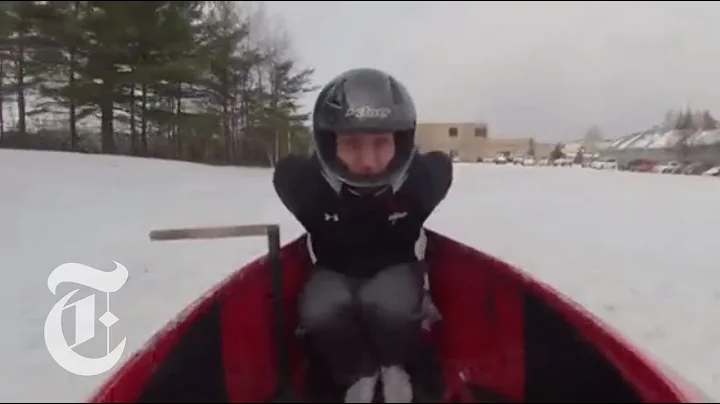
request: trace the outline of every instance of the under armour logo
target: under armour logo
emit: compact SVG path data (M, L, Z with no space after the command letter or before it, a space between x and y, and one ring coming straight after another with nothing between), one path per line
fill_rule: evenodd
M332 221L330 220L337 222L339 221L339 218L337 214L329 214L325 213L324 218L325 216L325 221Z
M407 212L395 212L388 216L388 221L392 222L393 226L397 221L397 220L403 218L407 216Z

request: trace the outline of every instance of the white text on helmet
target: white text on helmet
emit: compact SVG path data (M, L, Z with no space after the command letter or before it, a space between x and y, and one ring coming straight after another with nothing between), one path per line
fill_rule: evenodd
M388 108L374 108L367 106L363 106L355 108L350 108L346 111L345 116L348 117L354 117L358 119L363 119L372 118L376 119L378 118L382 119L386 118L391 114L391 110Z

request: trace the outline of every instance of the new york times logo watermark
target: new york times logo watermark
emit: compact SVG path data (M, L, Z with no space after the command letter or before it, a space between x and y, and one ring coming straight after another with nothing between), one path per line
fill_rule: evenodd
M75 289L63 296L51 309L46 319L44 327L44 337L46 346L53 359L65 370L79 376L92 376L101 374L111 369L119 362L126 345L126 337L111 350L110 343L110 328L120 320L110 312L110 295L123 287L128 278L128 271L122 264L113 261L117 267L110 273L77 263L63 264L54 269L48 277L47 286L54 295L58 286L63 283L74 283L105 293L106 311L101 315L96 317L96 294L92 294L68 305L68 301L81 289ZM77 353L75 348L96 338L96 319L106 328L105 337L105 355L100 357L90 357ZM63 329L63 315L66 309L74 308L74 342L70 344Z

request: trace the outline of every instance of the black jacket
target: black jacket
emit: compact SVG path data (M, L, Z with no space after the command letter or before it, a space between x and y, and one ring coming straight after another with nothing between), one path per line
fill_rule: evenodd
M278 162L275 168L273 182L276 192L283 203L304 227L310 235L318 265L345 273L350 276L362 277L371 276L384 267L404 262L415 261L415 244L427 218L445 197L452 182L452 163L450 158L441 151L417 155L412 164L405 182L394 194L389 190L378 195L359 196L346 192L336 193L322 176L320 164L315 155L310 158L290 155Z

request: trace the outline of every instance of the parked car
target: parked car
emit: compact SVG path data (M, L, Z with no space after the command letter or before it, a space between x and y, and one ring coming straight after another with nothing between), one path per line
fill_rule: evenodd
M682 170L682 174L687 175L699 175L708 170L712 168L712 165L705 163L700 162L696 162L688 165Z
M552 163L553 166L571 166L573 162L572 159L568 158L557 158L559 159L555 159Z
M508 159L505 155L501 154L495 157L493 161L496 164L504 164L508 163Z
M616 159L614 158L608 158L598 161L594 162L595 166L592 168L601 169L606 169L617 170L618 168L618 164Z
M720 176L720 166L715 166L707 170L700 175L707 176Z
M671 170L670 173L673 174L682 174L683 170L689 165L692 163L684 162L679 165Z
M681 166L680 162L675 161L671 161L665 164L660 164L655 166L654 171L658 173L670 173L675 169Z
M525 166L534 166L536 163L535 159L532 157L525 157L522 162L522 165Z
M603 164L607 159L604 159L600 158L602 159L597 159L593 161L590 164L590 168L597 169L601 169Z
M646 159L637 159L630 161L627 165L627 170L635 172L648 172L652 171L656 164L654 161Z

